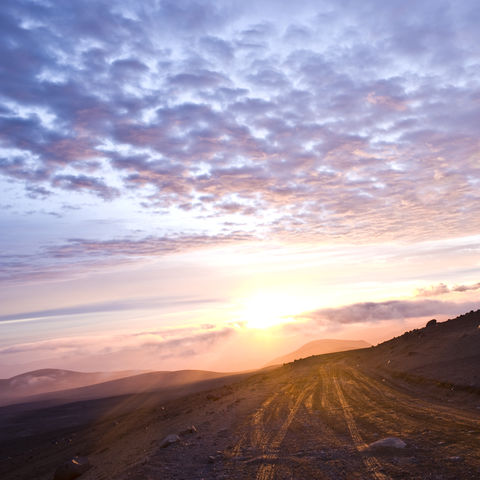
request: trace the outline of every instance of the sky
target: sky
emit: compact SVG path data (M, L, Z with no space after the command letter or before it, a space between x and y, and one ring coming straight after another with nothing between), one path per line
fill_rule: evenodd
M227 371L257 367L316 338L362 339L374 344L422 325L431 317L443 320L479 307L480 279L480 4L475 0L308 1L80 0L2 0L0 18L0 376L6 377L37 368L72 368L80 371L196 368Z

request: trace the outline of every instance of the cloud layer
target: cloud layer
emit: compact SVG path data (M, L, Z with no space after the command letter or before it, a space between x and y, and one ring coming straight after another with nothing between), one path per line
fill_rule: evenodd
M474 291L480 289L480 283L471 284L467 285L455 285L450 287L444 283L438 283L440 284L429 286L431 287L417 289L417 296L423 297L427 297L441 295L450 293L461 292L465 292Z
M197 327L134 332L129 334L119 334L61 338L11 345L0 348L0 355L1 359L21 358L26 355L37 359L54 358L57 363L62 360L80 359L85 361L90 357L106 355L117 355L140 354L145 357L152 356L152 364L173 357L190 357L203 353L210 348L234 334L234 329L229 327L217 329L212 325L201 325ZM124 368L120 365L118 369Z
M187 306L207 304L223 301L226 299L214 298L204 298L200 299L186 296L173 296L165 297L157 296L153 298L132 298L128 299L76 305L65 307L60 307L43 310L29 311L11 314L0 315L0 322L13 323L20 321L24 321L56 317L65 317L73 315L81 315L98 314L108 312L117 312L130 311L142 309L160 309L166 306Z
M232 221L243 222L245 230L292 239L419 239L479 231L478 205L480 96L477 50L479 10L477 2L426 1L422 2L301 2L297 9L278 9L275 2L201 2L186 0L115 4L107 1L49 2L7 0L2 4L0 46L2 61L0 76L0 175L25 187L25 195L40 201L68 192L79 206L88 196L98 197L100 202L133 201L140 209L160 209L165 216L179 210L192 219L217 217L228 234Z
M406 319L440 315L458 315L479 305L475 302L468 302L460 303L436 300L391 300L382 302L367 302L359 303L333 308L320 309L300 315L298 319L305 319L323 325L333 324L337 325L359 323L368 323L392 320L404 320Z

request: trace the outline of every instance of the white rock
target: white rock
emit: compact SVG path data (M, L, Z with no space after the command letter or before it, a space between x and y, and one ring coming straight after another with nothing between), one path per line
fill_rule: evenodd
M402 449L406 447L406 443L402 440L398 438L394 437L389 437L376 441L372 443L368 446L368 449L371 450L382 448L393 448Z
M171 435L167 435L160 444L160 448L164 448L167 447L172 444L180 441L180 437L176 434L169 434Z

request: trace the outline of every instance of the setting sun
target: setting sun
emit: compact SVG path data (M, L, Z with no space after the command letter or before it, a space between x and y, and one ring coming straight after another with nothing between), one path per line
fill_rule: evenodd
M305 310L305 300L287 295L283 295L279 293L264 293L260 292L246 298L239 316L239 320L246 323L247 328L264 329L278 326L284 323L295 321L293 317Z

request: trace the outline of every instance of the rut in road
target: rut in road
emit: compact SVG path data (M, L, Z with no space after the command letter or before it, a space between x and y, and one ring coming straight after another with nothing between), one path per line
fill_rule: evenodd
M290 425L304 399L308 395L314 395L311 388L300 393L297 398L287 417L279 430L273 438L268 443L268 451L270 452L265 455L265 459L268 463L261 464L257 472L256 477L257 480L268 480L273 478L275 469L275 465L273 462L278 456L281 444L283 441Z
M378 471L381 466L365 464L361 455L351 455L356 448L345 440L350 437L347 426L339 431L335 426L340 424L339 419L343 420L343 410L339 402L332 376L318 369L315 374L311 371L308 376L303 375L292 378L282 390L270 395L251 416L246 428L233 450L231 458L235 463L227 467L234 476L228 478L253 478L257 480L323 478L321 479L374 478L381 480L389 479ZM256 452L256 456L250 457L249 453L244 457L241 452ZM376 471L378 475L372 476L371 471ZM360 473L367 466L364 476ZM329 426L330 422L334 425L333 429ZM256 469L251 468L257 463Z
M468 445L478 445L478 415L458 410L447 405L438 405L418 396L410 395L381 379L371 377L349 365L328 363L308 369L297 368L287 371L288 377L275 392L272 387L266 400L251 413L247 422L242 422L239 433L240 440L221 466L222 478L266 480L306 479L353 480L385 480L408 478L476 479L475 472L480 471L477 456L467 449ZM407 448L397 452L383 450L374 454L367 450L367 444L380 435L389 436L393 434L407 440ZM454 476L460 465L465 476L461 477ZM442 452L441 458L436 458L437 452ZM449 428L455 431L451 436Z
M342 408L345 419L353 441L358 451L360 452L366 449L367 445L362 438L351 411L350 407L345 398L336 376L333 376L333 381L340 404ZM364 464L373 477L374 478L380 480L389 480L389 477L380 472L381 466L377 458L373 456L368 456L364 458Z
M285 387L279 391L268 397L254 413L252 416L251 424L252 426L252 431L247 430L242 434L240 438L234 446L232 452L233 457L238 457L244 444L245 444L250 434L253 438L253 443L257 444L262 442L262 431L260 427L261 423L266 411L272 402L276 400L279 395L285 391Z

